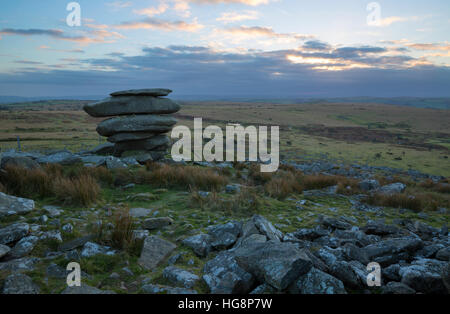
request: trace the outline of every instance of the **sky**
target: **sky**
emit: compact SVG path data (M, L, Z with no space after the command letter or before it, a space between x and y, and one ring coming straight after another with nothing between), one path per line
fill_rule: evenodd
M428 97L450 97L450 3L446 0L314 0L132 0L128 1L102 0L77 0L80 10L73 6L68 10L69 0L15 0L2 2L0 13L0 95L43 97L105 95L117 90L160 87L174 89L174 95L253 97L264 98L303 97L405 96ZM79 16L80 25L73 25Z

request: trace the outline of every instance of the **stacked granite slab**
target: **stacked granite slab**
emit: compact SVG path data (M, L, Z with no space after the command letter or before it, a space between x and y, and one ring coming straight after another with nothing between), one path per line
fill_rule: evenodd
M115 92L110 95L111 97L96 103L85 105L83 109L90 115L94 117L113 117L103 121L98 125L96 130L101 136L105 136L109 142L114 143L114 155L123 157L132 156L137 157L137 161L156 160L161 159L165 155L170 144L170 139L165 133L169 132L178 121L170 115L180 110L180 105L176 102L166 98L172 91L168 89L141 89L139 90L130 90Z

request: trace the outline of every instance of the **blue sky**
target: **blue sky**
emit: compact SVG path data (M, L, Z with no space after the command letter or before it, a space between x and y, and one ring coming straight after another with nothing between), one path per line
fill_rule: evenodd
M67 96L104 95L115 90L131 88L156 87L172 88L179 95L256 96L271 97L408 96L450 96L450 6L447 0L385 0L376 1L380 13L376 25L368 25L367 16L375 13L373 5L368 11L369 0L319 0L315 1L287 0L79 0L81 11L81 26L69 27L66 22L68 1L60 0L33 1L29 0L3 1L0 13L0 95L41 96Z

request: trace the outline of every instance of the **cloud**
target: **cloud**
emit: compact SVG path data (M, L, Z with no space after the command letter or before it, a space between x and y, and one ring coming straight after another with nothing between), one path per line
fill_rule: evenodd
M255 11L243 11L241 12L224 12L220 17L215 20L219 21L224 22L226 23L235 22L246 20L257 20L259 17L259 12Z
M377 21L374 21L370 26L386 27L391 25L395 23L405 22L414 21L420 21L425 19L431 17L431 15L428 15L424 16L414 16L408 17L394 16L383 18Z
M367 95L383 97L408 95L413 96L429 96L440 97L449 96L447 83L450 79L450 68L423 64L423 60L404 56L385 58L382 47L346 47L334 48L331 52L308 53L298 49L287 50L227 52L199 46L170 46L168 47L148 47L143 49L141 55L131 56L119 55L109 58L83 60L83 65L92 69L72 71L58 69L50 70L27 69L10 74L0 74L0 94L25 91L31 95L93 95L106 94L115 90L156 86L163 86L174 89L173 97L180 95L195 95L214 96L227 95L231 97L247 96L272 98L293 97L330 97ZM335 71L332 67L346 67L340 71ZM407 62L416 64L408 67Z
M18 64L35 65L39 65L44 63L41 62L27 60L14 60L13 62Z
M60 40L74 42L82 44L101 43L110 43L114 41L104 39L109 37L124 38L121 34L114 32L110 32L103 30L97 30L91 31L88 33L94 35L93 37L85 36L86 35L78 36L69 36L65 34L62 30L54 29L16 29L6 28L0 30L0 35L8 35L31 36L49 36L55 39Z
M275 2L272 0L188 0L189 2L201 4L222 4L220 3L229 4L242 4L252 6L257 6L270 3L271 2Z
M169 6L166 2L162 2L156 7L150 7L142 9L134 10L132 11L135 13L141 15L145 15L149 17L153 17L153 16L162 14L166 12L169 8Z
M141 20L135 21L124 22L120 24L114 26L115 28L120 29L127 29L125 30L134 29L157 29L167 31L178 31L195 32L203 28L204 26L198 23L195 18L192 22L178 21L168 21L160 19L152 18L146 18Z
M61 52L72 53L85 53L85 51L81 49L55 49L45 45L42 45L37 48L39 49L53 51Z
M110 2L106 3L106 5L113 8L114 10L118 10L132 6L132 2L128 1L113 1L115 2Z
M292 33L279 33L275 32L272 28L268 27L252 26L254 27L241 26L237 27L234 27L222 29L221 32L236 36L247 37L259 37L282 38L293 38L303 40L314 37L311 35L307 35Z

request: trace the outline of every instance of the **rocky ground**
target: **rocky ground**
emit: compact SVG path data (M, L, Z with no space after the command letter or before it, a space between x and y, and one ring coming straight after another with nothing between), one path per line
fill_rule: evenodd
M259 192L257 199L246 200L248 206L241 209L225 205L239 197L244 187L242 178L249 176L247 167L237 171L232 164L197 163L197 167L226 173L231 181L217 192L198 190L168 189L130 182L115 182L114 187L103 187L101 200L89 207L67 205L50 198L28 199L0 193L0 291L4 293L216 293L248 294L277 293L312 294L379 293L393 294L432 293L447 294L450 290L450 239L447 228L450 215L447 208L440 207L433 211L413 211L409 209L373 206L363 202L364 196L376 192L385 195L404 192L406 185L401 182L381 183L374 178L381 173L384 177L407 176L412 180L442 180L442 178L412 171L405 173L390 168L377 168L358 165L342 166L318 161L310 164L290 165L306 173L346 176L358 180L361 193L344 195L335 186L296 193L280 200ZM2 154L1 171L7 171L7 164L32 168L40 164L55 163L68 167L78 163L88 167L103 166L109 170L142 168L135 159L93 155L91 151L79 153L59 152L48 154L10 152ZM114 233L118 226L115 213L126 207L132 219L133 244L125 248L114 246ZM71 262L79 262L82 273L82 287L68 288L66 284L66 265ZM367 282L367 264L375 262L381 266L382 287L368 287ZM224 203L220 208L203 204Z

